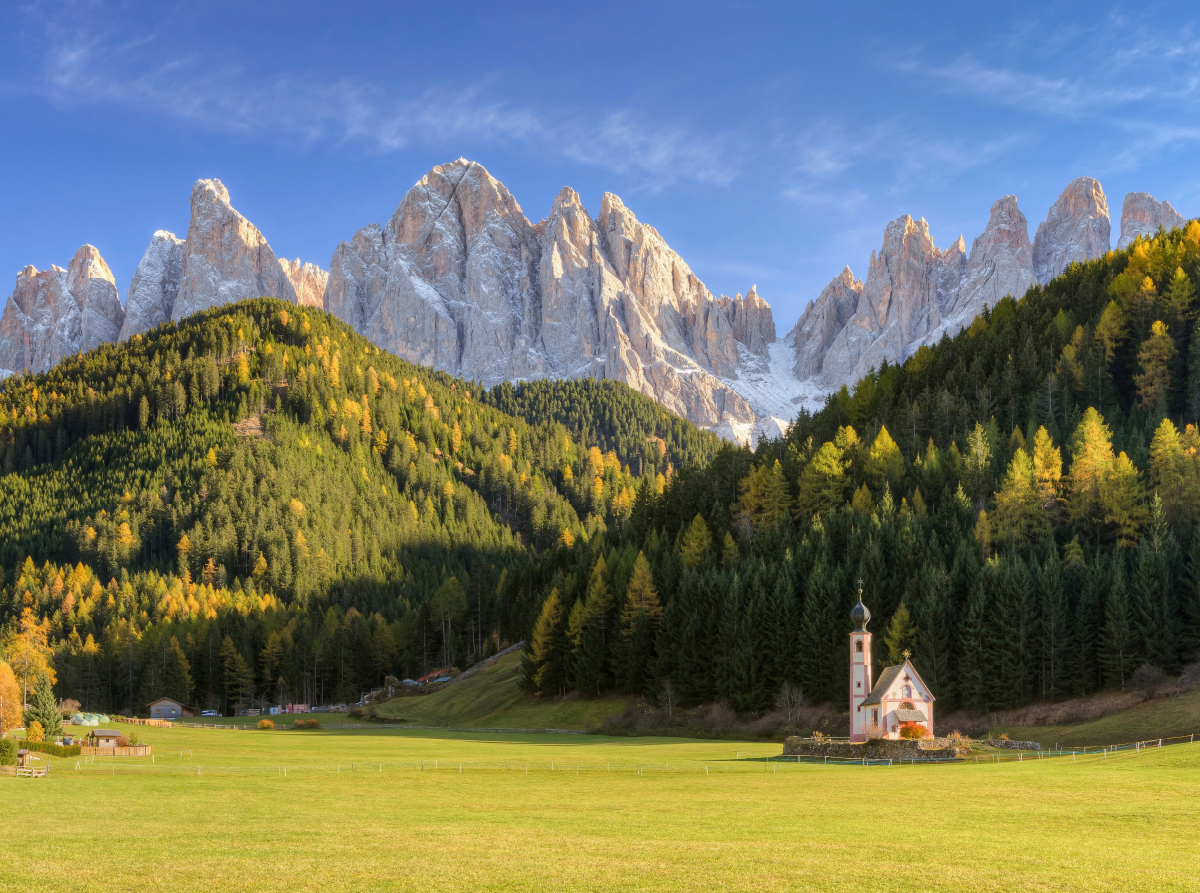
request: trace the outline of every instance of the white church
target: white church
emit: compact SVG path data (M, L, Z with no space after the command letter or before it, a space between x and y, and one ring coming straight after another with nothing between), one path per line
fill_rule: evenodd
M863 742L871 738L899 739L902 726L911 723L922 727L929 737L933 734L933 696L909 660L906 651L904 664L885 668L876 683L872 685L871 634L866 628L871 616L863 602L860 588L858 604L851 610L851 618L855 625L850 635L850 742Z

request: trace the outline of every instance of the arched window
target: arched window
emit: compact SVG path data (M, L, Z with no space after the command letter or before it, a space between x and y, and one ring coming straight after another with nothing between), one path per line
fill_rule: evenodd
M910 685L904 685L902 689L902 696L906 698L912 698L912 689Z
M855 653L863 653L863 644L862 640L857 640L855 643Z

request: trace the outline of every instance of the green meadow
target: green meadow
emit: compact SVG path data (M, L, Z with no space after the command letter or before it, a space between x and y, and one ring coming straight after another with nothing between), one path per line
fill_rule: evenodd
M155 759L54 760L48 779L0 778L3 824L0 888L6 891L379 890L946 890L1195 890L1199 866L1194 835L1200 815L1200 744L1090 758L892 768L782 764L750 759L779 753L779 744L576 735L424 732L383 730L145 729Z

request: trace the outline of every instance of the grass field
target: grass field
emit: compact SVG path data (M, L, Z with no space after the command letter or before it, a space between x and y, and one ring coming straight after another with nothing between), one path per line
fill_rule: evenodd
M1200 731L1200 690L1173 697L1150 701L1129 709L1089 722L1068 725L997 728L995 732L1006 732L1014 739L1038 741L1045 746L1052 746L1055 742L1068 746L1114 744L1159 737L1186 736Z
M521 669L521 653L515 652L499 659L471 677L430 695L392 699L379 707L379 716L392 721L427 726L590 729L598 727L605 717L623 711L629 698L615 697L565 700L537 699L522 692L517 684Z
M4 833L0 837L0 889L7 891L378 890L946 890L1196 890L1198 869L1195 829L1200 818L1200 744L1085 759L884 768L730 762L737 754L776 755L779 745L594 736L422 733L375 729L360 731L246 731L151 729L156 760L103 760L75 769L76 760L55 760L48 779L0 778Z

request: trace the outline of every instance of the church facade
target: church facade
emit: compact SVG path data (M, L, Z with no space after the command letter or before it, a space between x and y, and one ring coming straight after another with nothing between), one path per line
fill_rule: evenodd
M858 603L850 613L855 625L850 635L850 676L849 680L850 742L862 742L872 738L899 739L905 725L914 725L924 729L925 735L933 735L934 697L909 660L906 651L904 664L887 667L873 683L871 633L866 629L871 614L862 601L860 590Z

